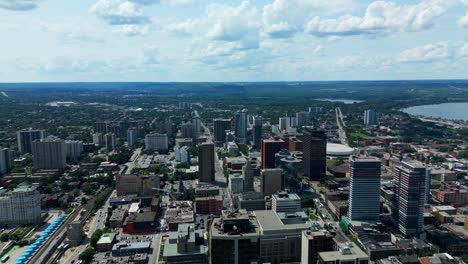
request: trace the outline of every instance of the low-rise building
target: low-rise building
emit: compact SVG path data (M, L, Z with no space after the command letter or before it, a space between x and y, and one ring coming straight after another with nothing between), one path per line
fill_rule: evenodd
M219 196L205 197L199 197L195 198L195 202L196 214L211 215L221 215L221 212L223 208L223 199L222 197L218 195Z
M334 251L319 252L318 263L321 264L368 264L370 261L369 256L360 249L352 242L346 243L337 243L336 246L338 250Z
M168 225L170 230L174 231L178 229L178 225L182 223L194 223L194 210L192 201L173 201L167 205L165 216L165 220Z
M112 250L112 245L115 243L116 239L116 234L114 233L103 233L100 238L96 244L96 250L99 251L108 251Z
M142 212L129 214L125 220L123 226L123 232L131 234L139 234L150 233L155 232L156 228L156 213L151 211L147 212Z
M112 211L112 214L109 220L110 226L113 228L120 228L123 224L128 214L128 206L122 206L118 208L117 208Z
M141 242L133 242L123 241L117 243L113 245L112 250L112 256L117 257L126 256L130 256L138 254L143 254L143 253L147 254L151 253L151 242L147 241Z
M171 264L184 264L188 263L195 264L203 264L208 263L207 258L207 249L204 243L203 232L195 229L193 224L180 224L178 227L178 231L169 233L169 237L166 239L164 244L163 259L166 263Z

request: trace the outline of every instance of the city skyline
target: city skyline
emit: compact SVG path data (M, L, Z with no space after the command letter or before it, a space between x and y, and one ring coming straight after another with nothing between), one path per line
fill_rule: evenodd
M468 2L463 0L375 1L340 0L326 1L306 0L234 1L154 0L86 0L77 2L16 0L1 0L0 5L0 23L4 40L0 45L3 52L0 67L0 82L95 81L272 81L414 79L461 79L466 77L463 70L468 62L468 41L463 37L468 28Z

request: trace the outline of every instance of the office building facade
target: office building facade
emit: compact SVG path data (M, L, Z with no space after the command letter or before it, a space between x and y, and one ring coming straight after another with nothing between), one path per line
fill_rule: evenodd
M380 191L381 169L381 164L380 159L368 157L359 157L353 156L350 160L349 170L350 176L350 187L348 216L351 221L375 221L379 220L380 208Z
M44 138L45 134L44 130L28 129L24 129L26 130L21 130L17 132L17 138L18 148L21 153L31 153L32 149L32 142L36 140L40 140Z
M276 169L265 169L261 171L261 187L262 191L265 196L269 196L283 190L284 186L283 170L279 168L274 168Z
M418 237L423 232L424 218L424 208L426 192L426 169L421 163L403 161L399 166L395 167L393 171L394 175L393 181L395 197L395 207L394 220L398 226L398 230L406 237Z
M223 119L219 118L213 120L214 132L214 141L217 142L226 142L226 130L231 130L231 119Z
M252 168L251 162L248 159L246 163L242 168L242 173L244 186L243 189L244 192L253 192L254 190L254 172Z
M128 146L132 148L136 146L138 138L138 130L135 128L129 128L127 131L127 142Z
M248 110L244 109L235 114L235 133L236 141L239 143L246 143L247 139L248 118L248 116L247 111Z
M272 139L268 139L262 140L261 155L262 169L276 168L275 167L275 154L279 152L282 148L287 148L287 144L280 138L279 137L275 137Z
M108 151L113 151L116 147L117 140L116 138L116 134L112 133L106 133L104 136L104 142L105 146Z
M254 148L258 149L261 147L261 143L263 130L263 121L264 123L263 117L259 116L255 116L253 119L253 129L252 133L253 143Z
M364 122L365 126L372 126L379 125L379 113L371 109L364 111Z
M145 140L145 146L146 150L165 151L169 150L168 149L168 138L167 134L163 134L153 133L155 134L150 134L146 135Z
M11 166L11 153L9 149L7 148L0 148L0 174L4 174L8 172L10 170Z
M11 191L0 190L0 224L5 225L18 225L37 224L41 221L40 193L29 186L20 186Z
M82 141L72 140L67 140L65 141L66 153L66 157L72 159L78 159L81 155L83 152L83 143Z
M199 165L198 178L200 182L213 182L215 179L215 161L214 144L212 143L203 143L198 146L198 153Z
M66 166L66 148L65 141L54 136L50 136L40 140L36 140L32 142L32 149L33 161L34 167L41 169L64 169Z
M303 135L301 139L303 148L303 164L304 176L314 180L320 180L326 176L326 159L327 137L325 131L319 130L314 130L310 127L305 129Z

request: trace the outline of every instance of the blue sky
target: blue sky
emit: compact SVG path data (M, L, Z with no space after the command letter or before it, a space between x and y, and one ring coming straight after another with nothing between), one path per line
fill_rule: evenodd
M259 0L245 1L223 0L213 1L195 0L0 0L0 82L93 81L271 81L324 80L468 79L468 0L411 0L401 1L317 0Z

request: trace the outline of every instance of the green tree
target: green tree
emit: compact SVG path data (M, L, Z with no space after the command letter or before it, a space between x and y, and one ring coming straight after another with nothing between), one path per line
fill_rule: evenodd
M95 249L92 247L88 247L79 255L79 259L85 264L88 264L92 262L93 256L95 252Z
M2 233L0 236L0 241L4 242L8 241L10 237L8 233Z
M90 244L94 249L96 246L96 245L103 233L104 232L100 229L97 229L93 234L90 239Z

